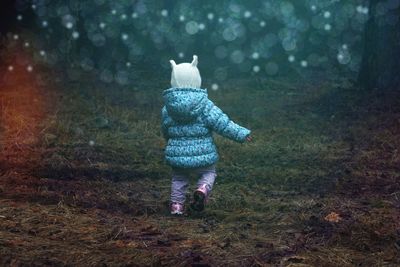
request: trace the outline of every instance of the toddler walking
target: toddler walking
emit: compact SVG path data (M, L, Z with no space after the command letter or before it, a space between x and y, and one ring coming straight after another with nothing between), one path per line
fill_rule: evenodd
M165 105L162 109L162 131L167 143L165 151L165 157L167 164L171 166L173 171L171 190L171 196L170 213L176 215L181 215L184 211L185 196L188 185L188 175L193 174L199 177L197 188L194 193L191 207L195 210L202 211L213 187L216 175L215 165L218 160L218 153L212 137L212 131L237 142L251 141L250 130L236 124L209 99L206 89L201 89L201 77L197 67L198 61L197 56L193 56L193 62L177 64L173 60L169 60L172 66L171 83L171 88L164 90L163 97Z

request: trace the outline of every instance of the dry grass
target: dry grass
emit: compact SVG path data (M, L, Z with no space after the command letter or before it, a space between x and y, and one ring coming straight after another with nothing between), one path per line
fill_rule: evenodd
M398 264L396 242L399 217L398 148L399 133L397 109L380 109L380 102L394 108L394 98L382 97L371 103L362 102L369 98L343 82L334 85L331 81L312 83L278 80L235 81L216 91L209 92L211 98L235 120L253 129L255 142L243 146L216 136L221 157L215 189L206 211L200 214L190 213L182 218L170 217L167 209L170 181L170 170L163 162L163 141L159 127L159 113L162 103L160 81L131 88L103 88L85 80L78 84L48 84L47 90L40 102L47 116L29 117L26 101L18 109L10 101L2 105L3 144L8 147L21 137L28 119L33 125L35 141L29 145L30 150L3 151L1 158L4 167L0 180L0 265L67 265L208 266L352 266L356 265L371 266ZM15 92L9 80L1 93L18 104L25 91ZM333 211L340 216L339 222L330 222L325 219ZM372 99L376 92L367 92ZM49 105L55 98L57 105ZM18 125L11 132L10 125Z

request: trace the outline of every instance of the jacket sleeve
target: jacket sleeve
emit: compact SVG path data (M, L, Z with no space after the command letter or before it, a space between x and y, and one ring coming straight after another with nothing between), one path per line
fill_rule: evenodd
M244 142L247 136L250 135L251 131L237 124L230 120L228 116L210 100L209 99L203 113L203 120L206 125L211 129L217 133L223 136L240 143Z
M168 122L169 118L168 113L165 106L162 109L162 117L161 128L164 139L167 140L169 139L168 132Z

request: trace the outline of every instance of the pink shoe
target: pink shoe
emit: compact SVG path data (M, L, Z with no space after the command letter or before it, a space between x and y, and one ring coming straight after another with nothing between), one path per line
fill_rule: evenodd
M170 207L171 215L182 215L184 211L184 205L179 203L174 202L172 203L171 204L171 209Z
M206 186L206 184L202 184L195 190L193 198L194 198L194 202L191 205L192 209L197 210L195 211L200 211L204 210L205 205L207 201L208 194L208 190Z

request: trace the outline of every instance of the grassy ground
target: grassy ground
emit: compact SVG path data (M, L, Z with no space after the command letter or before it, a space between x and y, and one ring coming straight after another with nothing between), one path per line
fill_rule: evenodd
M127 89L98 85L85 78L78 82L67 83L53 78L53 73L30 74L17 70L4 76L1 93L2 144L0 183L0 264L16 266L35 265L187 266L394 266L399 263L400 234L399 137L400 111L397 92L364 92L350 85L347 80L301 79L255 79L230 81L217 91L208 90L211 98L236 121L252 129L254 142L242 145L215 136L222 160L217 165L218 177L209 205L203 213L189 213L183 218L169 217L167 208L170 188L170 170L163 162L163 141L160 130L161 92L169 82L165 81L150 82ZM187 195L191 199L192 186Z

